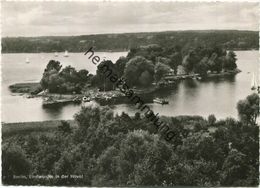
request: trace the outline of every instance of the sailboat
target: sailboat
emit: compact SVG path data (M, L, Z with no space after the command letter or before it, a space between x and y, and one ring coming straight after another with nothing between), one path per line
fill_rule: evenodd
M69 55L68 56L68 51L66 50L64 54L64 57L68 57Z
M26 59L26 63L30 63L28 56Z
M58 53L56 51L54 55L56 56L54 57L58 57Z
M251 84L251 90L255 90L257 87L257 83L254 72L252 77Z

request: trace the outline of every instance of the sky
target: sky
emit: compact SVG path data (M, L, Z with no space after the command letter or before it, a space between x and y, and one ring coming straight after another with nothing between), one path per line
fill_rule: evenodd
M213 29L242 30L250 30L259 31L259 4L251 2L215 2L209 3L205 2L201 3L183 2L94 2L70 2L66 1L52 2L48 1L42 2L28 2L6 1L2 3L2 37L8 36L12 37L17 36L62 36L113 33L147 32L158 31L183 30L209 30Z

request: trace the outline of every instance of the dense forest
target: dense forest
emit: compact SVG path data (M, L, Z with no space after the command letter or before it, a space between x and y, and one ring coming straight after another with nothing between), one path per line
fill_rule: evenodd
M140 33L107 34L88 35L76 36L55 36L33 37L8 37L2 38L2 53L25 53L56 52L63 52L67 50L71 52L84 52L92 45L96 51L124 51L144 45L156 44L164 46L178 45L183 46L195 46L199 45L204 46L212 46L216 45L231 50L235 50L237 49L242 50L259 49L259 36L257 31L247 31L225 30L206 30L204 31L172 31L162 32Z
M210 47L201 47L203 46L189 47L176 45L167 47L163 47L155 44L144 46L135 48L131 48L126 57L121 57L115 62L108 60L101 61L98 66L95 75L88 74L88 70L75 70L75 68L68 66L62 69L61 63L57 61L51 60L44 71L41 81L41 85L43 89L47 89L52 93L81 93L88 86L99 88L102 90L112 90L116 88L114 84L108 79L106 74L102 71L102 67L107 66L113 73L116 77L124 79L129 87L140 87L144 88L149 87L154 83L155 84L162 82L166 83L165 78L166 74L178 75L178 67L183 67L183 73L188 74L198 74L203 78L207 77L208 73L220 73L232 71L235 71L237 67L236 62L236 54L232 51L228 51L218 46Z
M172 186L176 185L197 186L257 186L259 174L259 129L256 123L256 118L259 113L259 98L258 94L253 94L238 102L237 107L240 121L230 118L217 121L214 115L210 115L207 119L197 116L160 117L169 124L176 134L172 140L168 142L162 138L155 126L145 117L138 112L132 117L125 113L115 114L107 107L103 108L95 107L86 107L74 116L78 127L72 127L69 122L63 121L57 129L45 132L37 131L19 133L7 136L3 134L2 149L2 180L5 185L48 185L115 186ZM28 178L33 176L40 175L52 175L56 177L47 179L41 178ZM75 178L71 175L76 175L82 178Z

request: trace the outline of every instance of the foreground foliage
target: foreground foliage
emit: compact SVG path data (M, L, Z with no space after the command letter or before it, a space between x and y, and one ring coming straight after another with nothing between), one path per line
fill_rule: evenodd
M27 185L73 185L96 186L131 186L152 185L165 186L182 185L205 186L258 186L259 166L258 154L259 150L259 129L257 125L251 122L251 118L240 122L230 118L217 121L214 115L210 115L207 120L199 116L162 117L173 129L177 135L169 142L165 141L157 132L153 124L137 112L133 118L124 113L115 116L109 108L88 107L81 110L75 117L78 127L71 127L68 122L62 121L61 125L54 131L44 132L32 132L25 135L16 134L4 138L2 147L3 183L10 185L18 184ZM14 175L84 175L81 179L70 178L62 179L13 179ZM253 98L258 95L253 95L248 98ZM240 115L244 114L240 110Z

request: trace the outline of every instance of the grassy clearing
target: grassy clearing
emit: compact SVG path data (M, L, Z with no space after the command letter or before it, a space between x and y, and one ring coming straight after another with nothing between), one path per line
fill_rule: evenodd
M49 121L31 122L7 123L3 123L2 126L2 138L12 136L16 134L20 134L19 135L23 134L27 134L33 132L50 132L55 129L57 129L58 126L61 125L61 120L53 120ZM73 120L67 120L67 122L69 122L71 127L76 127L77 125L75 121Z
M15 83L17 84L10 85L9 88L12 91L10 92L17 93L26 93L35 94L41 91L42 89L40 83Z

